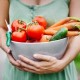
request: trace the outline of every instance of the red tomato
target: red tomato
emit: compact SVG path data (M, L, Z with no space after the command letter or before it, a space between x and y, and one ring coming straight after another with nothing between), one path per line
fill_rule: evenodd
M26 33L26 31L14 31L12 34L11 38L13 41L22 42L26 42L27 38Z
M35 22L33 21L37 21L39 24L40 25L44 27L45 29L47 26L47 22L45 18L41 16L37 16L31 21Z
M41 37L44 31L44 29L41 25L37 24L32 24L28 26L27 31L28 36L33 40L39 40Z
M12 22L11 29L12 27L12 32L16 31L20 28L24 28L25 30L26 26L26 23L24 21L20 20L15 20Z

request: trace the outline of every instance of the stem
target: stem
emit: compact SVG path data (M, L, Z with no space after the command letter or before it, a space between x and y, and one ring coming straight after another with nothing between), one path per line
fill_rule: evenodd
M69 17L73 20L76 20L80 22L80 18L74 17Z
M24 21L20 20L18 20L19 25L20 24L23 24Z

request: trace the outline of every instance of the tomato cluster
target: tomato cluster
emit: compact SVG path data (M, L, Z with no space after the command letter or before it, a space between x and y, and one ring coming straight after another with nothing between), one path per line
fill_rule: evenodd
M47 23L47 22L44 17L38 16L37 16L31 21L33 22L27 25L24 21L20 20L14 20L11 25L12 33L11 39L14 41L20 42L33 41L39 41L41 38L44 32L45 27L46 29Z

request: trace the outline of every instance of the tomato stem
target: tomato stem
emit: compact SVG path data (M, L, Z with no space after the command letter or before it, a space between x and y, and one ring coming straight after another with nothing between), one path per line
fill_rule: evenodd
M20 20L18 20L19 25L20 24L23 24L24 21Z
M21 32L22 30L26 31L25 30L24 28L20 28L19 27L18 32Z
M40 24L36 21L33 22L29 24L28 23L28 27L34 25L38 25Z

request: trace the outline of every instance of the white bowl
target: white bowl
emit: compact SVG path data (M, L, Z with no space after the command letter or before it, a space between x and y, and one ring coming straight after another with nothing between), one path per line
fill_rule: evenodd
M54 41L48 42L44 42L30 43L23 43L19 42L11 41L10 47L13 55L15 59L18 59L18 55L22 55L30 59L33 59L34 61L33 54L37 53L46 55L53 56L59 59L63 56L68 44L68 38L63 38L65 39L62 39Z

